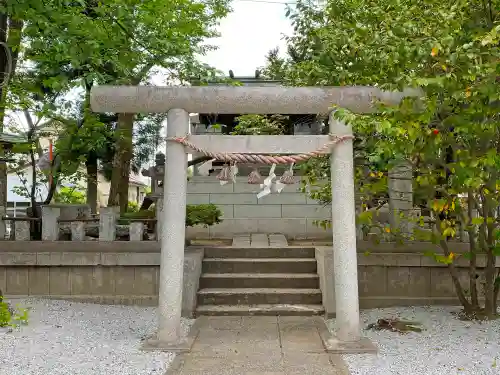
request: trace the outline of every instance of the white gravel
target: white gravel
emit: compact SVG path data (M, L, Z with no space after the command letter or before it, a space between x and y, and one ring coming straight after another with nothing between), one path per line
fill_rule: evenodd
M458 320L452 313L460 311L460 307L414 307L412 308L393 308L366 310L361 313L362 322L364 329L369 323L374 323L381 318L397 318L422 323L423 333L409 333L403 335L395 332L366 330L362 333L371 339L379 348L379 355L347 355L343 356L348 365L352 375L483 375L500 375L500 321L480 322L471 322ZM334 319L330 323L330 328L334 329Z
M105 375L109 374L130 375L163 375L174 357L174 353L150 352L140 351L141 339L154 333L157 325L156 308L125 306L114 306L34 299L14 301L21 306L30 308L28 324L10 332L0 328L0 375ZM183 329L186 334L193 321L183 320Z

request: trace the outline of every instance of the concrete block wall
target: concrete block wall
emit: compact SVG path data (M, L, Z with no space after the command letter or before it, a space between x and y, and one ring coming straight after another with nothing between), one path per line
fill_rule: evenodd
M120 245L115 242L110 247L97 242L78 245L75 252L71 245L75 242L57 241L30 252L0 252L0 288L7 298L23 298L28 296L108 304L157 306L158 301L160 261L159 244L155 241L139 243L140 245L121 247L125 251L120 251ZM203 248L190 248L185 251L183 284L182 315L191 318L196 308L196 296L199 286L203 255ZM12 250L20 250L18 246L14 246Z
M314 224L317 219L331 219L331 207L325 207L299 191L300 184L286 186L280 194L274 193L258 200L256 194L260 191L259 185L247 184L247 176L239 176L235 184L229 183L222 186L215 176L206 177L194 176L188 184L187 204L206 204L211 203L217 205L223 213L223 222L208 228L199 227L187 228L187 238L230 238L237 234L260 233L281 233L290 238L331 238L331 231L323 229Z
M41 242L27 252L25 244L12 241L8 251L0 251L0 288L7 298L20 298L28 296L114 304L156 305L158 300L160 252L160 244L155 241L130 242L70 241ZM391 243L374 244L360 241L357 245L358 255L358 275L360 308L433 305L458 305L453 283L446 265L437 263L432 258L421 254L437 247L429 243L411 243L401 246ZM183 298L183 316L191 316L196 307L196 298L204 253L204 248L189 247L185 252ZM330 247L315 247L324 306L328 317L336 314L333 275L333 251ZM456 258L455 264L461 284L467 289L468 281L468 260L461 256ZM454 247L458 255L467 252L467 244L457 243ZM478 258L478 268L481 275L486 261L485 256L481 254ZM500 257L496 261L500 266Z

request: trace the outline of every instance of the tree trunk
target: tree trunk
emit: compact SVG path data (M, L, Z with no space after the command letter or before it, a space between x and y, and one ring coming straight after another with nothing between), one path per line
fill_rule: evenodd
M500 269L497 273L495 280L494 287L494 297L493 301L494 307L494 311L497 312L498 310L498 301L500 289Z
M458 272L453 262L448 264L448 267L457 296L460 302L464 308L465 312L469 314L474 312L472 306L468 300L462 287L460 283L459 276ZM443 250L445 256L449 257L451 252L450 252L447 241L443 239L444 240L440 240L440 245ZM440 226L439 225L439 218L437 221L436 227Z
M0 13L0 42L6 43L9 47L9 51L11 58L11 66L8 66L6 51L4 49L0 54L0 81L2 84L0 87L0 132L3 132L5 112L5 103L8 90L8 84L7 79L11 80L15 72L17 64L20 47L23 22L22 20L16 20L8 19L8 14L4 13ZM7 203L7 167L5 161L0 161L0 206L6 207ZM8 78L6 74L10 69L10 75ZM3 150L0 150L0 156L3 156Z
M495 216L493 210L491 207L491 202L487 194L485 192L482 199L482 215L485 222L480 227L481 232L482 230L485 243L484 249L486 253L487 258L485 270L485 285L484 289L485 305L484 307L486 318L492 318L496 315L494 299L495 294L494 291L494 285L496 274L496 257L494 254L493 250L495 243L494 233L495 227L493 223L488 221L487 219L491 219ZM491 186L488 186L489 191L494 191Z
M87 179L87 186L86 203L90 206L91 214L97 214L98 186L98 169L97 158L95 154L92 154L88 156L86 163Z
M122 213L126 212L128 204L128 193L130 165L133 154L133 145L132 141L134 114L119 113L118 117L115 144L115 152L113 160L113 166L109 196L108 202L108 206L119 206L121 214Z
M471 303L474 309L479 310L480 306L479 303L477 285L477 248L476 233L473 226L471 223L474 216L474 204L473 199L475 199L472 191L469 190L467 198L467 202L468 210L466 219L467 221L469 241L470 262L469 263L469 283L471 298Z

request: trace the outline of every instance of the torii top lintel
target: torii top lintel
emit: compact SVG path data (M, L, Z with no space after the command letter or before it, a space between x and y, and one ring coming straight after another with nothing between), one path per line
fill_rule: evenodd
M278 113L297 114L328 114L335 105L359 113L368 113L374 110L373 101L377 100L389 105L399 103L403 97L421 95L421 90L408 88L401 92L383 91L375 87L360 86L342 87L279 87L204 86L178 87L168 86L93 86L91 93L91 107L94 112L133 113L162 113L174 108L182 109L192 113L206 113L229 114L235 113L250 114L274 114Z

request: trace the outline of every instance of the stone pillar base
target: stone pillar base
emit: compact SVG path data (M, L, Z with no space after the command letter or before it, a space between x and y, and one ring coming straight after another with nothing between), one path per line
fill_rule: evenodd
M143 345L141 346L141 350L146 351L158 351L180 353L186 353L191 351L191 348L194 341L195 340L191 341L186 338L183 338L176 342L165 342L158 339L154 337L144 341Z
M169 342L163 341L158 339L156 335L146 338L141 346L141 350L146 351L158 351L180 353L186 353L190 352L193 345L198 335L199 331L199 320L196 320L189 332L187 336L179 338L176 342Z
M378 354L378 349L373 342L369 339L365 337L361 337L360 340L352 342L347 342L338 340L335 336L327 336L329 337L322 336L323 344L327 352L327 353L338 354Z

